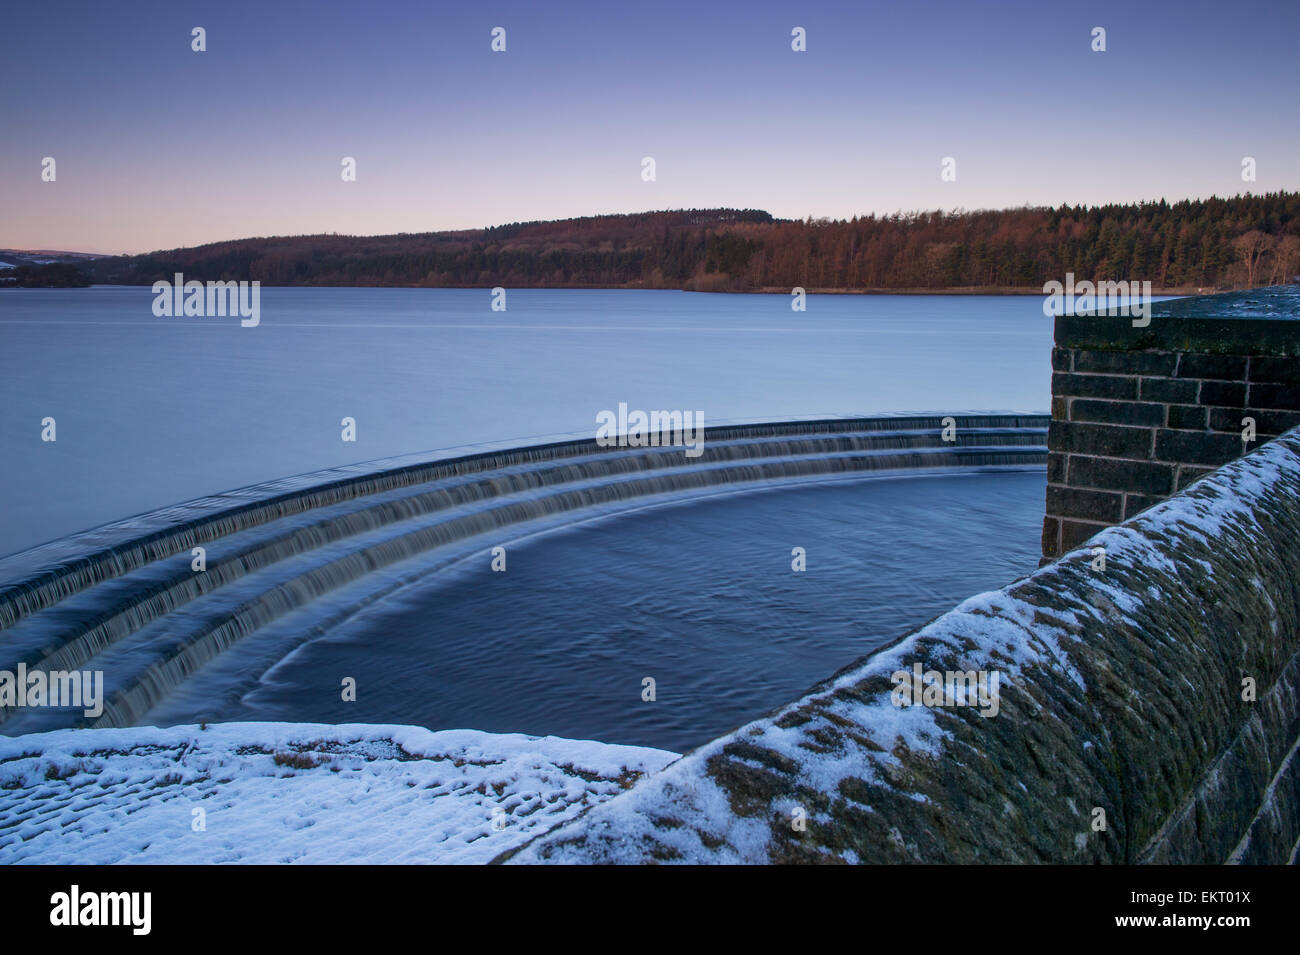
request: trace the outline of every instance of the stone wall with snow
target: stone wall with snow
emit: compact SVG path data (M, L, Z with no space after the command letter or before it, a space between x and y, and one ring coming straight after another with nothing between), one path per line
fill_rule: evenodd
M509 862L847 862L1294 863L1300 814L1300 429L1287 432L1011 586L975 597L893 645L850 666L789 705L685 756L624 792L497 858ZM997 707L896 704L897 675L920 663L922 672L972 672L998 675Z

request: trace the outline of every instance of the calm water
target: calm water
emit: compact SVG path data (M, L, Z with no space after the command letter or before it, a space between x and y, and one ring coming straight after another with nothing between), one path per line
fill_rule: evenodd
M806 313L793 313L784 295L714 295L668 291L509 291L507 312L492 313L487 290L351 289L262 289L260 327L244 328L230 318L154 318L149 288L99 288L82 290L5 290L0 301L0 555L165 504L289 474L390 455L502 439L525 441L562 432L593 433L596 414L626 401L631 409L699 409L707 421L928 410L1046 410L1049 404L1051 328L1037 297L812 296ZM357 419L356 443L340 440L342 417ZM57 442L41 442L41 420L56 418Z

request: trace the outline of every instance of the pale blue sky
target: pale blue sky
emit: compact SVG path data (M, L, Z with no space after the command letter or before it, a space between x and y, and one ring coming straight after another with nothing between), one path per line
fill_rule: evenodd
M780 217L840 217L923 208L966 208L1192 197L1300 188L1300 124L1296 123L1300 5L1293 0L1262 2L972 2L966 0L896 3L492 3L368 2L55 3L11 6L0 34L0 72L7 95L0 158L0 247L136 252L246 236L319 232L378 233L478 227L512 221L664 208L726 206L763 208ZM490 51L492 27L507 28L507 52ZM1106 27L1108 52L1090 50L1092 27ZM207 29L207 53L189 49L193 26ZM357 182L340 181L343 156L357 158ZM806 28L808 52L791 51L790 30ZM957 159L957 182L939 180L944 156ZM1257 182L1241 181L1243 156L1258 160ZM57 182L41 182L41 159L57 161ZM656 158L657 182L643 182L643 156Z

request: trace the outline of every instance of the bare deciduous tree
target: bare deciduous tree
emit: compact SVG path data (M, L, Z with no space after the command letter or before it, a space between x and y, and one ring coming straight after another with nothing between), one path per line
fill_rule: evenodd
M1300 274L1300 236L1292 235L1285 235L1280 238L1274 250L1273 257L1274 261L1270 280L1270 284L1284 284L1290 282Z
M1258 230L1251 230L1234 239L1233 243L1238 259L1246 267L1247 281L1247 287L1255 287L1255 272L1262 258L1272 248L1272 239L1266 234Z

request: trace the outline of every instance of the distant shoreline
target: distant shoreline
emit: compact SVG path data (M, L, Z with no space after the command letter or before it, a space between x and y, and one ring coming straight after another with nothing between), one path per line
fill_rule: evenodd
M1203 294L1286 282L1300 267L1300 193L1281 192L1211 199L948 212L938 211L836 220L784 220L758 209L681 209L514 223L474 230L358 236L329 233L236 239L120 257L73 258L51 265L33 253L6 253L17 264L42 269L75 268L89 284L170 282L178 272L191 281L257 281L264 286L555 289L666 289L701 292L752 292L788 295L795 287L818 295L1046 295L1042 290L1077 278L1091 283L1149 281L1161 297ZM48 285L83 284L64 277ZM21 284L47 284L34 274Z
M1048 293L1037 287L1014 287L876 288L865 289L804 287L804 291L811 295L870 295L1021 296L1043 296ZM539 285L535 286L505 286L509 291L522 290L591 290L678 291L702 294L737 295L762 294L791 295L791 288L767 287L754 289L705 291L677 288L651 288L639 285ZM379 285L329 285L303 284L281 285L261 281L261 288L357 288L380 289L384 288L486 290L492 286L468 285L431 286L407 284ZM1213 294L1226 291L1249 291L1250 289L1233 289L1206 287L1152 288L1151 295L1180 297ZM97 283L89 288L151 288L149 284ZM0 285L0 291L7 286Z
M1010 295L1043 296L1047 294L1041 288L1033 287L951 287L945 288L859 289L837 288L804 288L808 294L858 294L881 295L982 295L1005 296ZM1150 294L1162 296L1183 296L1213 294L1224 290L1216 288L1193 288L1153 288ZM762 293L789 294L789 289L765 288L754 291Z

